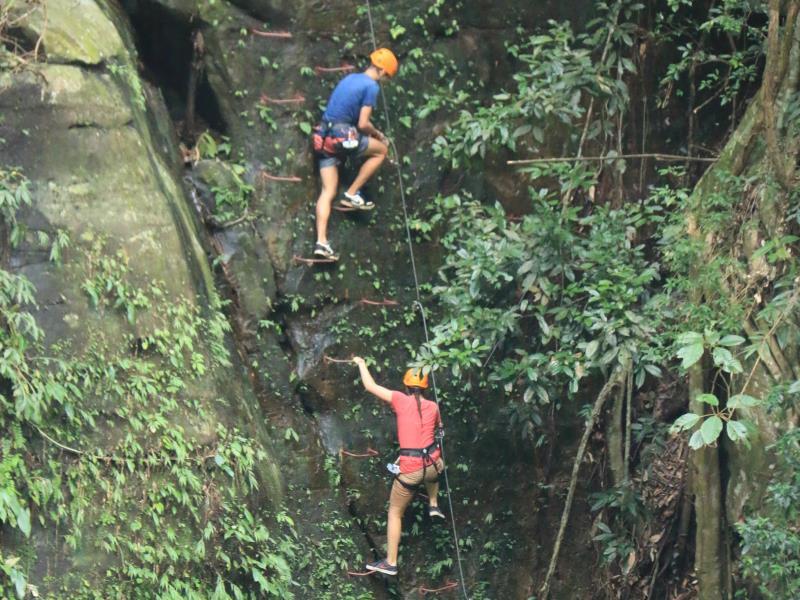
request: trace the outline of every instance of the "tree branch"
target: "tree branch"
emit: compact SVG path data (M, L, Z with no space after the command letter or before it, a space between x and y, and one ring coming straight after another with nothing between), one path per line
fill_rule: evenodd
M545 579L541 589L541 600L546 600L549 593L550 583L556 567L559 553L568 521L578 477L579 471L590 435L595 425L599 415L608 397L616 385L621 385L627 373L631 368L631 358L627 357L624 361L616 367L598 395L583 434L573 466L571 479L565 504L562 514L558 532Z
M689 160L703 162L717 162L717 157L708 158L658 153L633 153L631 154L620 154L612 156L588 156L541 158L537 158L505 161L507 165L518 165L544 163L565 162L609 161L618 159L641 158L652 158L662 161L684 161Z
M768 156L775 172L777 181L784 191L789 192L792 188L793 167L786 161L786 156L781 149L775 105L781 86L781 82L787 71L800 2L792 0L788 4L783 41L780 32L780 14L781 0L769 0L769 19L767 45L767 55L762 84L762 101L764 113L764 130Z

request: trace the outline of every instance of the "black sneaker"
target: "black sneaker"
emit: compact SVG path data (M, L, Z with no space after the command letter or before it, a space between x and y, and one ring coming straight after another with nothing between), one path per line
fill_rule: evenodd
M335 261L338 260L339 257L328 243L324 243L316 242L314 250L314 255L318 257Z
M344 197L340 201L340 205L349 208L360 210L371 210L375 208L375 204L371 201L366 200L359 191L353 194L344 193Z
M442 511L438 506L428 506L428 513L429 517L435 517L445 519L445 515Z
M388 575L397 575L398 570L396 566L390 565L386 559L383 559L376 562L366 564L366 569L370 571L376 571Z

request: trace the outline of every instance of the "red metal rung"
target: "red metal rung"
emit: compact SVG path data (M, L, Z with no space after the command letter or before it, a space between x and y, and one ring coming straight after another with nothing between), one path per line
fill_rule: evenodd
M362 305L379 306L398 306L399 304L398 302L390 299L384 299L380 301L376 301L363 298L357 302Z
M459 585L456 581L450 581L442 587L432 589L424 587L424 586L419 588L422 595L428 594L441 593L439 592L448 591L454 589Z
M367 576L371 575L377 571L354 572L352 571L347 571L347 575L360 577Z
M318 74L334 72L351 71L357 68L353 65L346 63L338 67L329 67L315 66L314 69Z
M308 258L294 255L292 259L295 262L299 262L307 264L331 264L336 262L336 260L329 258Z
M289 39L293 37L292 33L285 31L277 31L273 32L269 31L264 31L253 28L251 28L251 33L261 37L276 38Z
M281 176L273 175L263 170L259 173L261 178L268 180L287 182L300 182L303 180L299 177L295 176Z
M324 355L323 360L328 363L333 363L350 364L353 362L352 359L340 359L329 357L331 356Z
M289 98L272 98L264 94L262 94L259 101L263 104L273 103L271 104L283 104L302 103L306 100L304 96L298 94L293 97Z
M353 453L346 450L342 448L340 452L342 455L355 458L366 458L378 456L379 454L377 451L369 447L368 447L365 453Z

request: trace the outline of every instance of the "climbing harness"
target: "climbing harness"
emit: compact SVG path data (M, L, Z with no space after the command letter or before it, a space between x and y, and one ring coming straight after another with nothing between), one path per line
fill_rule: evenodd
M325 122L317 125L314 129L312 135L312 142L314 151L319 154L325 154L339 156L345 156L354 152L358 149L360 136L358 129L354 126L346 123L341 123Z
M437 450L441 450L440 438L425 448L400 448L399 455L408 457L421 458L423 463L422 475L419 482L415 483L406 482L400 479L401 472L389 469L394 475L394 479L402 486L413 493L416 493L425 482L428 467L433 467L437 473L436 482L441 474L436 463L432 457L433 453Z
M425 448L401 448L398 453L402 456L422 458L424 463L429 461L432 463L434 462L431 456L437 449L440 449L440 443L438 439Z
M422 320L426 344L430 342L424 308L421 301L419 281L416 267L408 215L407 203L401 168L402 162L395 143L390 136L389 141L397 161L395 165L403 212L406 235L415 288L416 298L415 305L419 310ZM460 552L458 535L455 521L451 491L448 480L447 469L444 469L443 474L447 495L458 569L460 577L460 584L465 599L469 600L469 595L466 586ZM374 50L377 50L377 43L371 9L370 0L364 0L369 24L371 40ZM381 95L384 115L387 131L391 134L392 128L387 101L385 95ZM433 397L438 407L439 403L435 375L431 371ZM444 448L441 444L441 456L446 465Z

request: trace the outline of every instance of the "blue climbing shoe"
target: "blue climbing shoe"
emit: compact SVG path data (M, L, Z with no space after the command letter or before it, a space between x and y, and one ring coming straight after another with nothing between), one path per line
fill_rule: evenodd
M397 575L398 570L396 566L390 565L386 559L382 559L372 563L366 563L366 569L370 571L376 571L388 575Z

